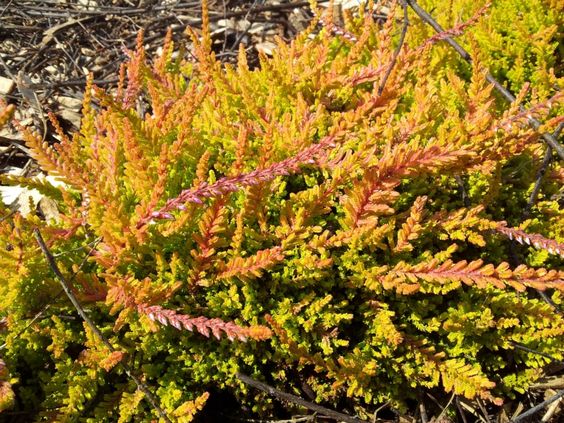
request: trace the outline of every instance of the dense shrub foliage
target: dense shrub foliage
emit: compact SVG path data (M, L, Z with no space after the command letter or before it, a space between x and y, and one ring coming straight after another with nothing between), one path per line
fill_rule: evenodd
M23 128L26 142L42 169L65 184L56 187L43 179L3 177L1 181L36 188L56 202L60 218L47 221L35 215L24 217L3 208L0 224L0 316L4 316L0 407L31 411L33 418L67 421L147 421L159 417L120 366L126 363L149 387L172 420L189 421L211 392L226 391L265 416L272 409L271 399L248 388L235 377L239 370L288 392L310 392L316 401L335 406L346 398L358 414L370 413L385 401L400 409L423 388L498 403L523 391L540 376L549 356L563 360L564 320L554 309L562 304L563 213L559 205L564 172L557 160L546 170L537 202L525 213L546 148L539 134L555 130L562 117L559 70L554 68L562 12L549 1L498 0L480 13L460 41L472 52L472 68L411 14L406 40L394 61L403 19L402 7L391 7L387 21L375 21L369 13L347 17L344 30L335 31L328 15L317 14L326 24L319 32L316 21L292 43L280 42L272 58L262 57L258 69L249 69L242 50L236 66L223 66L213 57L209 32L192 36L193 54L174 55L173 43L167 38L161 58L146 59L141 38L123 71L119 90L112 93L87 85L80 133L66 135L52 118L61 142L49 146L30 128ZM39 227L59 267L89 316L116 350L112 353L84 323L66 297L34 238L33 229ZM447 29L476 14L480 1L422 1ZM511 106L495 94L485 78L488 68L520 96ZM539 133L526 124L530 114L546 122Z

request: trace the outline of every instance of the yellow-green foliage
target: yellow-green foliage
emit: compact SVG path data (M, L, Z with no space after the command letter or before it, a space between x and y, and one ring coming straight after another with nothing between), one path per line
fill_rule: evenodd
M564 7L559 0L496 0L491 2L487 18L481 20L457 40L468 46L474 40L486 60L490 72L498 79L505 82L507 87L515 92L519 92L525 83L530 82L540 97L551 93L555 86L562 86L562 46L561 42L564 25ZM455 25L457 21L469 19L478 8L489 2L485 0L424 0L417 2L423 7L434 12L431 13L444 28L449 28ZM431 35L432 30L420 21L412 20L417 29L417 38L421 41L426 35ZM445 59L452 58L454 53L445 45L435 57L435 63L439 63Z
M320 402L336 404L344 398L368 413L385 400L401 408L421 387L496 402L522 391L539 375L548 355L563 360L564 320L534 290L544 291L558 307L561 303L564 216L556 198L563 174L561 163L552 164L542 184L541 196L529 219L518 227L546 147L515 104L505 105L485 79L487 66L519 92L527 79L536 89L528 101L547 132L555 129L562 96L553 89L559 75L550 71L558 13L545 1L499 0L466 35L475 66L464 65L443 43L424 42L429 34L412 14L407 39L384 86L401 26L402 8L393 8L386 23L375 22L367 14L348 21L346 28L358 41L311 27L290 44L280 42L272 58L262 57L258 69L249 69L242 49L236 66L222 66L210 52L210 34L192 38L196 62L174 57L171 37L167 38L162 57L146 60L141 37L117 92L107 92L87 84L81 131L70 136L59 130L62 142L50 147L29 129L23 129L27 144L41 167L66 185L28 183L56 200L61 217L56 222L4 212L0 225L0 316L7 319L2 355L13 377L18 406L41 417L69 421L149 421L157 416L119 364L125 363L146 382L170 417L186 422L202 407L210 391L227 390L259 412L268 413L271 402L236 380L238 370L292 392L307 384ZM112 354L85 326L61 289L32 235L34 227L39 227L67 280L93 320L117 351ZM481 3L453 0L449 13L437 13L447 28L472 15ZM510 237L528 245L516 247L517 261L510 265ZM517 13L522 14L522 25L504 26ZM544 355L515 348L520 344Z

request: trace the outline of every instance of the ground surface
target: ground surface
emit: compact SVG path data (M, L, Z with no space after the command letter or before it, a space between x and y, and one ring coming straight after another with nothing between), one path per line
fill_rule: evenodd
M126 60L128 51L135 48L137 33L142 30L145 34L145 46L149 58L158 52L167 31L171 27L175 41L182 43L188 40L185 31L187 27L199 28L201 21L200 1L161 0L5 0L0 3L0 97L17 106L17 116L24 125L34 122L48 141L52 140L53 132L47 118L47 112L54 112L67 130L76 130L79 124L82 95L87 73L93 74L96 85L108 88L116 86L120 63ZM263 1L215 0L209 3L211 27L214 39L214 48L221 61L230 62L235 59L240 43L248 50L251 66L260 51L267 54L274 48L274 36L289 40L306 25L311 16L306 2ZM35 170L18 133L6 129L0 133L0 172L25 175ZM4 201L10 203L15 200L17 193L2 191Z

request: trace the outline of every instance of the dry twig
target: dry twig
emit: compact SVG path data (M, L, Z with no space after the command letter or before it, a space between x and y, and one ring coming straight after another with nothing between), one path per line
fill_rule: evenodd
M93 332L111 352L115 352L115 349L106 337L102 333L85 312L83 308L74 294L71 289L65 278L60 271L53 256L44 241L39 229L35 228L34 233L35 237L39 246L46 258L51 269L60 283L65 293L81 317ZM146 385L136 376L126 364L119 362L118 364L123 368L128 377L132 379L140 391L144 393L146 398L149 403L166 422L172 423L166 412L159 406L157 398L152 393Z
M378 95L381 95L385 87L385 85L397 61L399 55L403 46L407 32L409 24L407 9L407 4L405 0L400 0L402 6L403 12L403 24L398 45L395 50L390 63L380 85L378 89Z
M542 410L554 402L564 397L564 390L558 391L558 393L534 407L523 413L518 416L510 421L510 423L518 423L523 421L529 417L533 416L538 412Z
M445 31L431 15L417 4L417 2L413 0L406 0L409 5L421 19L432 27L438 33L444 33ZM504 98L510 102L514 102L517 98L489 73L486 76L486 80L490 83L494 85L494 87ZM564 148L555 138L552 134L544 133L540 135L550 147L555 150L561 159L564 159ZM452 38L448 36L444 38L455 50L465 60L472 65L472 60L470 54L459 44ZM541 123L535 118L531 116L527 118L530 124L537 130L541 127ZM524 113L527 110L522 106L519 107Z
M285 401L293 403L319 413L324 416L331 418L337 421L341 421L349 423L367 423L367 422L346 414L338 412L305 400L297 396L283 392L271 386L259 381L257 381L246 375L241 373L237 373L237 377L243 382L266 393Z

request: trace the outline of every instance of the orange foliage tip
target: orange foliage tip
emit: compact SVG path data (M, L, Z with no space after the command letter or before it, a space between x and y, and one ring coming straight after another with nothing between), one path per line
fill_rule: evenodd
M372 82L376 80L381 77L382 73L388 68L384 66L382 66L375 68L372 66L368 66L363 68L358 71L355 71L349 80L349 84L353 87L367 82Z
M15 395L13 389L12 391L12 386L9 382L5 381L0 381L0 412L10 408L14 405L15 399Z
M243 279L252 275L260 277L262 270L266 269L279 262L285 258L281 247L274 247L272 248L258 251L254 256L246 258L238 257L235 258L225 265L225 268L217 275L218 279L225 279L231 277L237 276Z
M119 363L125 357L125 353L121 351L113 351L105 358L99 363L101 368L102 368L106 371L109 371Z
M521 244L527 244L539 249L545 250L551 254L560 256L564 258L564 244L558 242L554 240L546 238L539 234L529 234L519 229L508 227L506 226L505 222L501 222L496 229L496 231Z
M230 177L223 177L213 184L202 182L195 188L188 189L183 191L175 198L168 200L164 207L159 210L153 211L149 215L142 218L137 225L138 229L142 227L156 218L161 218L168 219L172 218L171 211L175 209L183 210L188 202L202 204L204 198L218 197L222 195L237 191L242 188L256 185L273 180L279 176L286 176L299 171L301 165L310 164L315 164L317 159L328 149L336 146L333 136L327 136L320 142L305 149L291 157L276 163L264 169L257 169L249 173Z
M492 286L502 290L508 285L519 291L523 291L528 287L544 290L549 287L564 291L564 272L542 269L534 269L521 265L512 270L507 263L503 262L496 267L491 264L484 265L483 260L477 260L470 262L463 260L455 263L451 259L439 264L438 260L434 259L429 261L413 265L400 261L394 268L390 269L385 266L374 270L384 274L376 276L376 280L381 284L384 289L393 289L405 295L409 295L421 290L423 283L433 285L437 287L454 282L463 283L470 286L474 285L481 289Z
M1 358L0 360L0 380L4 380L8 377L9 373L8 369L5 363Z
M259 340L264 340L271 337L271 330L267 327L258 325L247 327L242 327L232 322L226 322L217 318L208 318L201 316L195 318L187 315L183 315L171 310L165 309L160 306L150 306L142 304L137 306L138 312L147 316L150 320L158 322L165 326L171 325L179 330L185 329L191 331L195 330L208 338L212 334L219 340L224 333L231 341L237 339L246 343L248 338Z
M354 43L358 42L358 38L353 34L347 31L343 28L337 25L333 21L333 17L331 12L327 13L328 17L323 14L318 15L316 10L312 6L311 10L318 19L320 24L328 30L332 34L340 36L349 41Z
M332 33L332 34L340 36L349 41L354 43L358 42L358 38L353 34L347 31L341 27L331 22L329 22L323 19L320 20L320 21L326 29Z
M11 118L13 115L15 111L15 106L11 104L5 107L1 110L0 111L0 127L4 126Z

